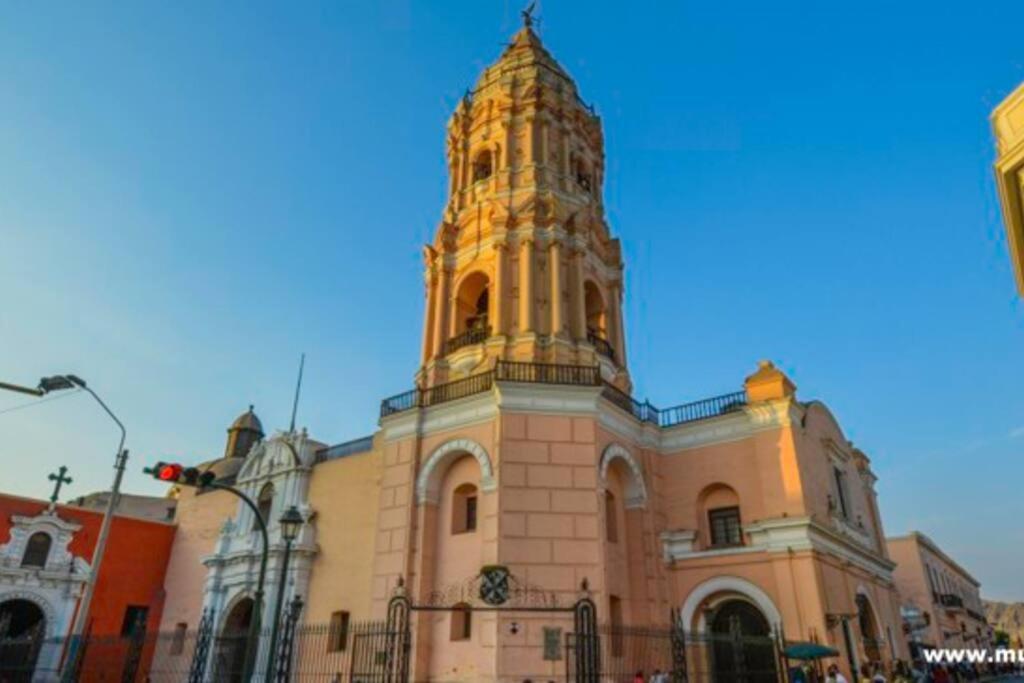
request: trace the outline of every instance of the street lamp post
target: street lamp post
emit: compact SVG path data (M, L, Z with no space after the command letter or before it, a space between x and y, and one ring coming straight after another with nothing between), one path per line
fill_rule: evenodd
M115 476L92 558L90 575L86 579L84 592L78 606L73 626L71 631L62 680L71 681L73 677L80 651L81 639L84 632L88 617L119 497L120 487L129 453L124 448L126 432L123 424L95 392L80 377L69 374L43 378L38 385L37 396L56 391L77 388L87 391L118 426L121 434L115 460ZM3 388L11 388L8 384Z
M286 583L286 576L291 552L292 544L297 537L304 520L298 509L293 505L287 509L279 520L281 535L285 543L285 549L280 569L274 616L272 624L270 647L267 660L266 677L267 683L272 683L275 675L275 667L281 615L284 602L284 594Z

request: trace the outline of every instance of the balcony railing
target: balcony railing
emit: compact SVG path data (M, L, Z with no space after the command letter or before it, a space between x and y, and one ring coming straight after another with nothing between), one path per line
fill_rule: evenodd
M967 608L966 613L974 620L982 622L986 622L987 620L985 615L975 611L973 609Z
M496 380L514 382L568 385L581 386L600 386L601 382L599 367L593 366L567 365L501 361L495 367Z
M942 606L953 609L958 608L963 608L963 600L957 595L948 593L938 594L938 601Z
M491 336L491 326L477 327L469 329L449 339L444 342L444 354L448 355L461 348L471 345L481 343Z
M344 457L349 455L371 451L373 443L373 435L338 444L324 448L316 452L315 457L315 462L319 463Z
M380 416L383 418L419 407L427 407L481 393L490 389L495 382L506 382L601 387L601 396L638 420L663 428L724 415L741 409L747 402L745 391L735 392L659 410L647 401L641 402L614 386L602 381L598 366L588 366L498 361L492 370L465 378L425 389L416 389L382 400Z
M587 340L595 349L598 353L605 356L614 361L616 357L614 349L608 341L593 330L587 330Z
M601 395L642 422L648 422L664 428L719 416L741 409L747 403L745 391L741 391L701 400L664 409L658 409L647 401L642 403L611 385L606 385Z
M493 370L425 389L417 389L385 399L381 406L381 418L418 407L427 407L466 397L489 390L495 381L582 386L600 386L599 369L595 366L565 365L498 361Z

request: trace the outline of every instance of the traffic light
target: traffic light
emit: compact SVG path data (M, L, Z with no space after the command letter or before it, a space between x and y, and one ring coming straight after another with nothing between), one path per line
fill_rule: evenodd
M144 468L143 472L151 475L154 479L167 483L194 486L201 488L208 486L216 477L215 473L210 471L201 472L197 467L185 467L178 463L157 462L153 467Z

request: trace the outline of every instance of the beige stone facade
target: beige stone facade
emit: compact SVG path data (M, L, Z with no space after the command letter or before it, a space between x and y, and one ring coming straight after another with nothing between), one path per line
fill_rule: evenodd
M993 630L987 623L980 593L980 583L927 536L919 532L913 532L905 536L889 538L887 544L892 558L898 563L894 576L903 604L903 609L910 632L911 642L923 647L944 648L988 648L993 646Z
M585 585L603 625L665 627L675 619L690 633L734 633L832 645L848 678L861 664L908 658L895 586L869 459L849 442L825 404L798 399L793 382L766 361L728 394L660 410L631 398L622 312L623 258L602 211L604 156L600 121L527 25L459 105L448 127L449 199L434 243L427 247L422 356L414 390L383 401L379 431L372 438L328 448L298 433L280 433L212 466L252 496L266 499L275 559L281 556L275 520L286 505L297 505L308 522L296 548L301 562L289 591L306 597L305 623L324 623L343 611L354 620L383 618L390 598L402 589L415 604L451 607L471 598L462 589L489 567L505 567L528 594L571 606ZM520 610L463 612L419 610L412 621L412 678L425 681L559 680L567 671L560 647L574 627L572 613ZM178 536L167 586L182 598L165 612L165 628L198 622L202 609L217 606L219 622L250 593L255 555L251 516L223 493L182 494L177 508Z

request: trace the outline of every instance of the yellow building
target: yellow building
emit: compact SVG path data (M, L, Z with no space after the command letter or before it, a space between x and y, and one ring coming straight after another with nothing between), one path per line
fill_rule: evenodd
M991 118L997 145L997 158L995 164L996 179L1005 222L1010 253L1020 293L1024 297L1024 195L1024 110L1024 83L993 110Z
M605 218L602 198L605 164L601 121L532 29L527 22L457 107L446 130L450 192L434 242L424 249L426 290L421 360L413 389L382 401L380 428L373 436L329 447L303 433L283 432L265 439L256 415L245 413L231 428L226 456L210 467L251 497L270 524L270 563L264 612L299 595L305 600L293 658L298 670L350 679L440 681L595 680L597 670L615 680L658 669L708 680L776 681L783 673L782 647L798 640L832 647L849 680L861 665L890 665L907 654L870 460L847 440L833 414L821 402L800 400L790 379L766 360L730 393L662 409L632 398L624 335L622 254ZM261 543L254 513L222 492L181 491L178 506L179 533L168 575L163 630L207 628L214 646L195 649L216 680L239 680L246 627L253 621ZM278 519L292 505L304 517L282 596L277 589L285 548Z

